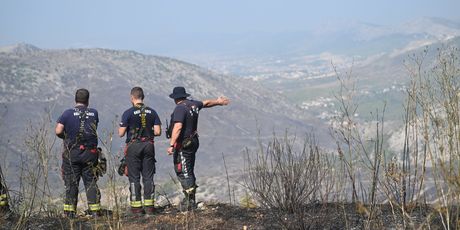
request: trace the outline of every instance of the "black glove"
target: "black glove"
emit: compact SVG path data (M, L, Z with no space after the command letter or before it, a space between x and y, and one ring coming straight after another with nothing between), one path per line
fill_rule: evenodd
M107 171L107 160L105 158L101 158L100 160L99 158L98 167L98 174L101 178Z
M119 172L117 173L121 176L125 175L125 169L127 166L126 160L124 156L120 161L120 165L117 172Z
M61 134L56 134L57 137L61 139L64 139L65 138L65 134L63 133L59 133Z
M167 139L170 139L172 135L172 133L171 126L169 124L167 118L166 120L166 124L165 135Z
M99 146L97 149L98 153L98 163L96 168L96 172L99 177L102 177L107 171L107 161L105 157L103 155L102 150Z

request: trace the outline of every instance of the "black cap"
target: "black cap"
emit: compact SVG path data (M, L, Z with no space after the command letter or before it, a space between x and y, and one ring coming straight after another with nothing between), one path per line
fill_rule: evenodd
M173 89L173 93L169 95L170 98L175 99L181 98L185 98L190 96L190 94L187 94L185 88L183 87L176 87Z

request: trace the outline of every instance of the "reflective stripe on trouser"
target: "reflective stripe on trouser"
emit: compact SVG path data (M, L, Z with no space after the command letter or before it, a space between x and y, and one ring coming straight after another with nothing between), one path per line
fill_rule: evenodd
M8 199L7 194L1 194L0 197L0 206L7 206L8 204Z
M129 188L131 193L130 198L130 202L135 202L136 206L142 199L142 189L140 180L142 175L142 180L144 195L144 200L153 200L155 188L154 184L155 164L155 154L154 147L153 143L149 142L134 142L129 144L126 155L126 161L128 169ZM135 207L132 204L131 207Z
M100 211L101 209L101 208L100 204L88 204L90 212L91 211Z
M195 160L196 152L199 146L199 142L197 137L195 137L193 145L188 149L183 149L174 153L173 158L174 165L176 174L184 190L188 190L188 189L196 187L196 178L194 172Z
M150 206L154 206L154 204L155 200L153 199L145 199L144 202L144 206L146 207Z
M195 193L196 187L196 186L189 188L183 191L185 191L185 193L190 194Z
M0 206L7 206L8 204L8 199L7 194L1 194L0 197Z
M131 207L134 208L142 208L142 201L131 201L130 204Z
M8 206L8 198L7 194L8 192L6 188L3 183L4 183L2 176L2 172L0 167L0 205L1 207Z
M71 204L64 204L64 211L76 212L74 211L76 211L76 206Z
M98 178L94 169L97 163L98 156L89 150L72 149L69 154L67 151L63 155L62 170L65 187L65 198L64 203L70 205L77 206L79 188L79 182L82 178L85 187L87 199L89 204L100 204L100 192L96 182Z
M195 186L192 187L188 189L184 190L183 191L185 198L189 200L195 200L196 188L199 187L195 185Z

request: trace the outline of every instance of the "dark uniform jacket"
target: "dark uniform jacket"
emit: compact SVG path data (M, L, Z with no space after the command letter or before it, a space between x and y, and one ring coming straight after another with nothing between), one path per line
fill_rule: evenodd
M153 126L157 125L161 125L160 119L156 111L149 107L142 104L138 104L130 108L123 113L120 124L119 123L120 127L127 127L127 132L126 143L128 143L134 138L132 137L139 138L144 137L154 139ZM142 129L141 114L142 116L142 109L144 110L145 116L145 128Z
M97 110L83 106L76 106L76 108L68 109L58 118L57 122L64 125L64 131L65 137L64 142L67 148L73 148L78 147L81 145L88 147L97 147L98 143L97 132L96 132L99 121L98 114ZM84 122L83 129L80 136L79 134L81 128L80 126L82 121Z

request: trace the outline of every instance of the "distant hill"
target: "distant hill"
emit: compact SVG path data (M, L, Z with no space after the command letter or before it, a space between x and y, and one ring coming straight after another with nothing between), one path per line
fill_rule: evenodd
M274 131L281 134L287 128L299 134L309 131L320 123L300 109L291 105L280 95L253 82L216 73L188 63L165 57L151 56L129 51L98 49L45 50L26 44L19 44L12 46L0 48L0 112L2 116L0 124L1 156L0 160L6 162L2 167L12 172L20 165L19 158L20 152L24 153L24 141L30 122L35 123L50 110L51 118L51 128L63 110L74 105L74 94L76 89L83 87L90 90L90 106L98 109L100 113L100 132L112 129L113 122L118 123L122 112L130 107L129 90L134 86L142 86L146 93L146 103L156 109L164 123L169 117L175 105L168 96L174 86L185 86L194 99L200 100L225 95L233 101L230 106L206 110L201 113L199 127L201 142L197 165L199 175L222 176L222 152L226 155L230 169L236 170L242 168L242 150L246 147L255 147L259 136L263 139L271 136ZM167 144L164 135L156 141L158 173L165 175L172 172L171 158L166 155ZM121 149L123 140L115 136L113 147L117 152ZM55 158L59 160L58 151Z
M411 20L398 25L379 25L358 21L351 21L347 20L326 22L315 29L308 29L297 31L288 31L281 33L258 33L235 36L230 39L231 43L220 44L231 51L217 53L211 52L207 55L206 51L197 51L190 55L178 55L181 59L223 72L244 76L267 73L276 73L284 71L284 67L289 67L289 70L306 71L317 70L316 66L330 66L331 60L338 64L344 59L348 62L358 63L374 56L389 53L395 50L404 50L420 48L426 45L444 42L460 35L460 22L441 18L424 17ZM327 54L328 58L324 59L323 55Z
M357 86L360 91L361 106L360 117L368 116L370 111L375 112L376 107L382 107L383 101L387 102L387 119L401 119L402 100L405 84L409 81L408 72L404 65L410 55L419 54L428 46L429 52L424 64L428 66L434 60L437 48L444 46L453 46L460 47L460 22L439 18L430 18L426 17L411 20L399 25L377 25L355 21L331 22L323 25L316 30L281 34L265 39L261 46L266 45L271 38L277 41L272 41L272 46L281 51L261 54L233 56L229 55L213 56L208 60L188 58L187 60L227 73L237 75L245 79L250 79L286 97L293 103L308 110L308 114L313 114L321 119L328 120L334 111L334 94L338 89L338 83L334 67L341 73L352 71L358 82Z

